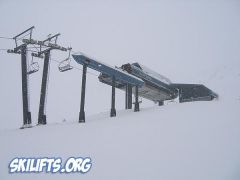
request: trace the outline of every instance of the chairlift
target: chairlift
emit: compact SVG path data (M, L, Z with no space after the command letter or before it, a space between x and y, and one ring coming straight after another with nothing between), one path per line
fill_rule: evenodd
M64 60L60 62L58 67L60 72L64 72L72 69L74 68L70 65L71 59L70 57L71 53L71 49L73 48L69 48L69 53L68 57Z
M28 70L27 74L29 75L34 73L38 71L39 71L39 64L38 63L33 61L33 55L32 58L30 65L28 66Z

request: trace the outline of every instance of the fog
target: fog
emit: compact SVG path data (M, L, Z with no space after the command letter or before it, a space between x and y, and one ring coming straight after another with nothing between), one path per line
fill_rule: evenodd
M239 66L240 48L239 44L240 40L240 1L191 1L187 0L175 1L97 1L76 1L70 0L52 1L0 0L0 36L12 37L31 26L35 26L33 38L41 40L46 38L48 34L61 33L58 43L64 46L71 46L75 52L81 51L108 64L119 66L128 62L138 62L169 78L172 82L191 83L203 83L214 90L218 90L211 83L211 79L217 71L230 63ZM81 71L76 69L63 73L58 72L58 65L55 61L51 61L46 111L48 123L60 122L64 119L77 122L80 104L81 80ZM21 70L20 56L9 54L1 49L0 54L1 65L0 70L0 82L1 86L0 95L0 114L1 128L19 128L22 124ZM97 76L87 74L86 116L110 110L111 87L98 82ZM35 59L40 65L40 71L29 77L30 100L33 123L36 124L39 104L42 69L42 59ZM116 106L117 110L124 109L124 93L117 89ZM67 53L52 50L51 59L60 61L67 57ZM0 48L6 49L15 47L13 40L0 39ZM153 106L153 103L143 99L142 107ZM82 67L72 60L72 65L78 68ZM230 85L240 84L238 82L234 82ZM89 71L97 75L97 72Z

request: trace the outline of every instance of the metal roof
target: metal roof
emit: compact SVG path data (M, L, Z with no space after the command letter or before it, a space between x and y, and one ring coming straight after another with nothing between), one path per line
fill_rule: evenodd
M125 84L133 84L131 85L142 87L144 83L143 79L142 81L141 79L129 74L118 68L110 66L97 60L88 57L82 53L77 53L79 54L74 54L72 55L75 61L80 64L84 65L85 64L90 68L102 73L109 75L111 77L115 76L116 81L119 81Z

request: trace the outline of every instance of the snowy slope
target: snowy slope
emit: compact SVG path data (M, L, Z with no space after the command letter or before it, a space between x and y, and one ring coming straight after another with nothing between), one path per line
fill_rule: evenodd
M231 79L239 81L240 76L234 73L234 67L225 67L233 69L231 75L225 75L221 72L212 79L212 84L221 87L225 93L220 94L220 100L209 102L201 102L185 103L181 104L173 103L168 104L162 107L154 106L142 109L139 113L123 110L118 112L117 118L109 118L109 113L102 113L87 117L87 124L79 124L76 122L66 122L46 125L46 127L41 126L23 130L10 130L1 131L0 137L1 147L1 164L0 166L2 179L40 179L44 178L51 179L63 179L67 178L74 179L167 179L210 179L214 180L229 179L239 179L240 156L239 131L240 123L239 119L240 115L239 111L240 99L234 93L228 96L226 87L222 86L221 82L225 84ZM8 175L6 166L12 157L18 156L27 157L55 156L65 158L78 155L85 156L90 156L93 161L93 166L89 173L84 175L74 174L63 175L55 174L46 174ZM236 92L240 90L238 86Z
M199 102L201 103L174 104L160 108L156 107L144 109L139 113L130 112L121 114L116 118L106 118L97 116L84 125L76 123L56 124L24 130L16 130L5 132L1 132L1 173L2 179L42 179L43 177L49 179L81 178L86 179L219 179L239 179L239 173L240 150L239 139L240 135L239 128L239 114L234 108L226 113L221 102ZM28 157L55 156L65 158L78 155L85 156L90 156L93 161L93 166L90 172L82 177L84 175L58 175L45 174L41 175L34 174L28 175L8 175L6 166L12 158L16 156ZM239 102L231 105L239 106Z

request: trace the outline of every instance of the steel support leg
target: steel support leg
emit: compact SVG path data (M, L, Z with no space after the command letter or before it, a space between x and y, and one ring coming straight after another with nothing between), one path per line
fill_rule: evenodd
M126 90L125 104L125 109L132 109L132 86L129 84L126 85L126 89L125 92Z
M113 75L112 80L112 95L111 104L111 108L110 117L115 117L116 116L115 101L115 85L116 81L115 83L115 78Z
M139 102L138 97L139 99L138 95L139 97L138 92L138 86L136 86L135 89L135 103L134 112L138 112L139 110Z
M79 117L79 123L85 123L85 113L84 109L85 103L85 98L86 82L86 76L87 68L87 64L84 64L83 67L82 79L82 83L81 98L80 110Z
M179 103L182 103L183 102L182 93L182 89L179 89L178 92L179 99Z
M128 84L126 84L125 89L125 109L128 109Z
M160 106L164 105L164 102L163 101L159 101L158 104Z
M28 93L28 85L27 68L27 54L26 49L27 51L27 47L26 45L22 45L21 50L21 60L22 78L22 92L23 110L23 125L30 124L31 124L31 112L29 110Z
M42 79L41 91L40 98L39 112L38 117L38 124L42 124L43 125L47 123L46 119L45 110L46 94L47 86L48 74L49 66L50 54L50 50L48 51L46 51L44 59L44 63Z

